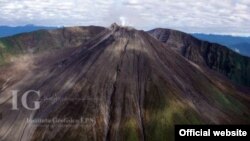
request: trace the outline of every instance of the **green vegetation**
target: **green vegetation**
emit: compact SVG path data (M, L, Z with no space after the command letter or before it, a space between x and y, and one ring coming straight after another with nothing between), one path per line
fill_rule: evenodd
M246 107L239 101L235 98L229 95L230 94L225 94L220 91L220 90L215 87L211 87L210 92L212 94L211 96L213 97L214 101L218 106L222 110L226 112L226 111L231 112L232 112L236 113L240 115L241 114L245 111L247 111L247 107Z
M20 48L16 45L14 43L14 39L8 38L2 38L0 41L2 46L3 46L4 49L6 53L12 54L16 54L21 52Z
M150 87L145 97L145 121L145 131L146 139L152 141L163 141L167 140L172 141L174 140L174 125L177 124L202 124L203 122L200 116L189 106L186 105L188 104L183 102L179 100L178 99L178 94L173 88L167 87L156 87L156 85L150 83ZM170 90L166 91L169 93L162 93L161 95L161 89L165 89L165 88Z
M147 119L146 126L146 132L147 130L146 137L147 139L153 141L173 140L174 140L174 125L177 124L201 124L203 123L199 116L189 107L185 106L181 103L177 101L172 101L174 102L170 102L168 106L167 104L163 111L147 111L146 114Z
M15 56L21 53L20 47L19 49L13 42L15 41L13 41L14 39L7 38L3 38L1 39L0 40L0 65L2 65L8 62L10 57L13 56Z
M126 121L124 127L123 126L124 130L123 132L125 139L125 141L139 141L139 139L137 131L138 127L137 123L135 119L128 119L130 120Z

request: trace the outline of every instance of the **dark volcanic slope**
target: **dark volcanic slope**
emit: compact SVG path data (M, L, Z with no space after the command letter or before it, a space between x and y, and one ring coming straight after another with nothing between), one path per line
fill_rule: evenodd
M3 114L3 118L0 122L0 139L6 141L80 141L138 141L160 141L173 140L174 133L174 129L173 125L177 123L188 124L210 123L217 124L250 123L250 107L249 90L241 90L223 79L217 78L216 75L207 77L211 73L203 71L169 48L167 48L160 42L144 32L133 29L113 25L111 29L105 30L86 44L79 48L75 48L70 52L65 52L61 60L53 59L56 56L40 59L50 63L45 65L41 63L20 81L3 89L0 96L0 110ZM40 90L41 94L41 108L37 111L29 111L20 107L20 111L15 111L11 110L11 100L10 90L14 89L20 90L19 100L23 92L27 90ZM37 119L58 118L87 119L85 123L70 124L70 126L64 126L56 124L31 124L25 120L29 117L33 119ZM28 104L32 104L31 98L36 98L31 96ZM55 101L49 101L54 97L58 99Z
M56 49L58 49L68 47L76 47L82 44L95 36L105 29L103 27L93 26L87 26L85 27L67 27L58 29L50 30L41 30L33 32L28 33L24 33L13 36L2 38L0 38L0 65L2 63L10 60L10 57L25 53L34 53Z
M222 73L235 82L246 86L250 86L250 58L241 55L225 47L218 44L208 42L199 40L188 34L178 31L167 29L158 28L148 32L153 36L173 49L178 51L182 55L188 59L198 64L207 66L212 69Z

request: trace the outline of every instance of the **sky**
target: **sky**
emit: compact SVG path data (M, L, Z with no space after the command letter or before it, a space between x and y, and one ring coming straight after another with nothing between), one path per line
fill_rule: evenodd
M19 26L29 24L49 26L77 26L81 25L84 26L91 25L108 26L114 22L116 22L121 25L132 26L138 29L142 29L147 30L159 27L175 29L191 33L202 33L223 34L249 36L250 34L250 0L0 0L0 25Z

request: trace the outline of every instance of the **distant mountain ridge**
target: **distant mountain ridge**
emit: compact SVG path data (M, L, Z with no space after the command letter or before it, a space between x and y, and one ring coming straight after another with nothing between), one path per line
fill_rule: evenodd
M215 43L221 44L228 47L229 48L241 54L246 56L250 56L250 37L242 37L238 36L222 35L206 34L198 33L194 33L193 36L199 39L204 40Z
M0 26L0 37L4 37L11 36L17 34L28 32L30 32L43 29L56 29L57 27L44 26L40 26L29 24L28 25L20 26L13 27L9 26Z

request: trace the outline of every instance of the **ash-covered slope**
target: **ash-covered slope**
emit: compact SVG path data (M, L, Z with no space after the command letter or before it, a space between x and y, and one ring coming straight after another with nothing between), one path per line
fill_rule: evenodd
M171 49L166 47L160 42L149 35L146 32L124 27L120 27L114 24L110 29L106 29L86 44L60 54L62 56L47 56L37 60L34 64L38 64L28 75L24 76L22 80L14 82L2 90L0 97L0 110L3 114L3 118L0 122L0 139L6 141L80 141L90 141L94 140L99 141L160 141L173 140L174 134L174 124L178 123L187 124L200 124L204 123L215 124L231 124L236 123L243 124L250 123L250 101L248 89L241 89L216 75L210 75L214 72L206 72ZM11 110L11 97L10 90L19 89L18 99L21 99L22 93L28 90L39 90L41 94L40 100L41 104L40 109L36 111L30 111L20 106L18 111ZM27 118L32 119L50 119L54 118L63 119L67 118L75 120L80 119L86 119L85 122L71 123L67 126L55 123L46 124L42 123L36 124L27 122ZM28 104L32 104L35 96L31 96L28 100Z
M190 35L179 31L168 29L159 28L151 30L147 32L157 39L166 44L166 46L171 48L175 50L188 59L200 65L207 66L212 69L222 73L230 79L237 83L241 85L250 86L250 58L241 55L221 45L215 43L211 43L197 39Z

